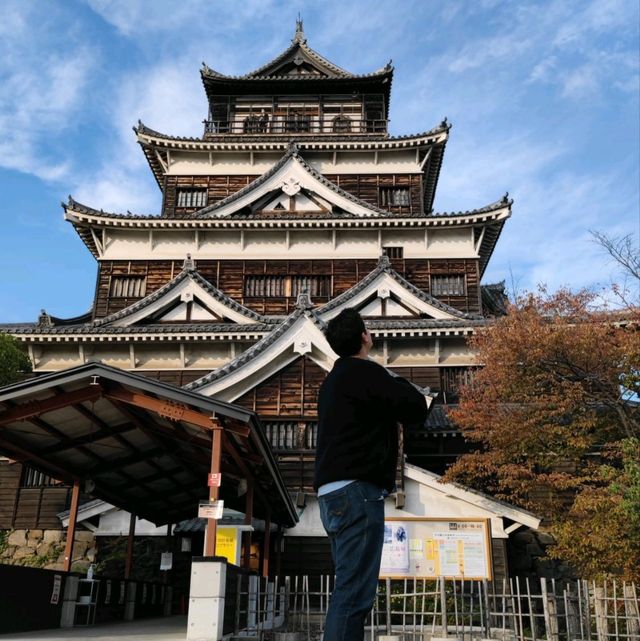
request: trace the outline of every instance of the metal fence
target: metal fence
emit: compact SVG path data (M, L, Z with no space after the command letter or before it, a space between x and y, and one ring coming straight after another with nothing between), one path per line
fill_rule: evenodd
M565 582L541 579L515 579L499 582L441 579L380 580L374 606L366 624L367 638L371 640L387 635L406 641L449 638L464 641L491 639L505 641L640 641L640 591L635 584L612 581L598 584L581 580ZM269 581L255 576L241 576L236 584L234 621L224 626L235 635L270 639L282 633L292 635L284 638L312 641L320 639L334 579L330 576L309 576L277 577Z

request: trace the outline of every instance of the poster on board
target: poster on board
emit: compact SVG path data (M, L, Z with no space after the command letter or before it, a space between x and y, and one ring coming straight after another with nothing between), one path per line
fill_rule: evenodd
M488 519L455 519L447 520L409 517L403 520L393 518L386 520L381 567L381 577L419 577L426 578L449 577L475 579L492 579L490 535L490 525Z

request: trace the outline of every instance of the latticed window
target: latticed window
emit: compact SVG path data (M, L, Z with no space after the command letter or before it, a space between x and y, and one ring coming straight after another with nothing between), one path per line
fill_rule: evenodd
M392 246L394 247L388 246L390 247L383 247L383 251L385 255L392 259L399 259L403 258L403 247L399 246Z
M245 277L244 292L245 297L296 297L305 290L312 297L326 297L330 295L331 277L326 275L250 275Z
M146 276L125 275L121 276L111 276L110 296L113 298L139 298L145 296L146 286Z
M315 449L317 438L317 423L295 422L267 422L263 423L266 435L271 447L277 450Z
M382 207L403 206L410 206L410 192L409 188L403 187L382 187L380 190L380 203Z
M179 189L177 197L177 207L182 208L201 208L207 205L207 189Z
M27 488L30 487L39 487L50 486L60 484L57 480L35 469L28 466L24 466L21 479L21 487Z
M431 275L431 294L435 296L461 296L465 294L465 279L464 275Z

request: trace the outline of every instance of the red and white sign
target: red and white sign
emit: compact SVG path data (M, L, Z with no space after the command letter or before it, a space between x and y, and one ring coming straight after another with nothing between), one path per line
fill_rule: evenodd
M220 487L221 485L221 473L209 473L208 476L208 487Z

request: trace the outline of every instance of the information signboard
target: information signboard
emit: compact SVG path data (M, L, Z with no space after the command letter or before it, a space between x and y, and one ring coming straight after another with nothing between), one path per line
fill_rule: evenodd
M385 519L385 528L380 577L391 577L395 578L414 577L429 578L448 577L492 580L490 523L489 519L434 519L410 517L403 519L395 518Z

